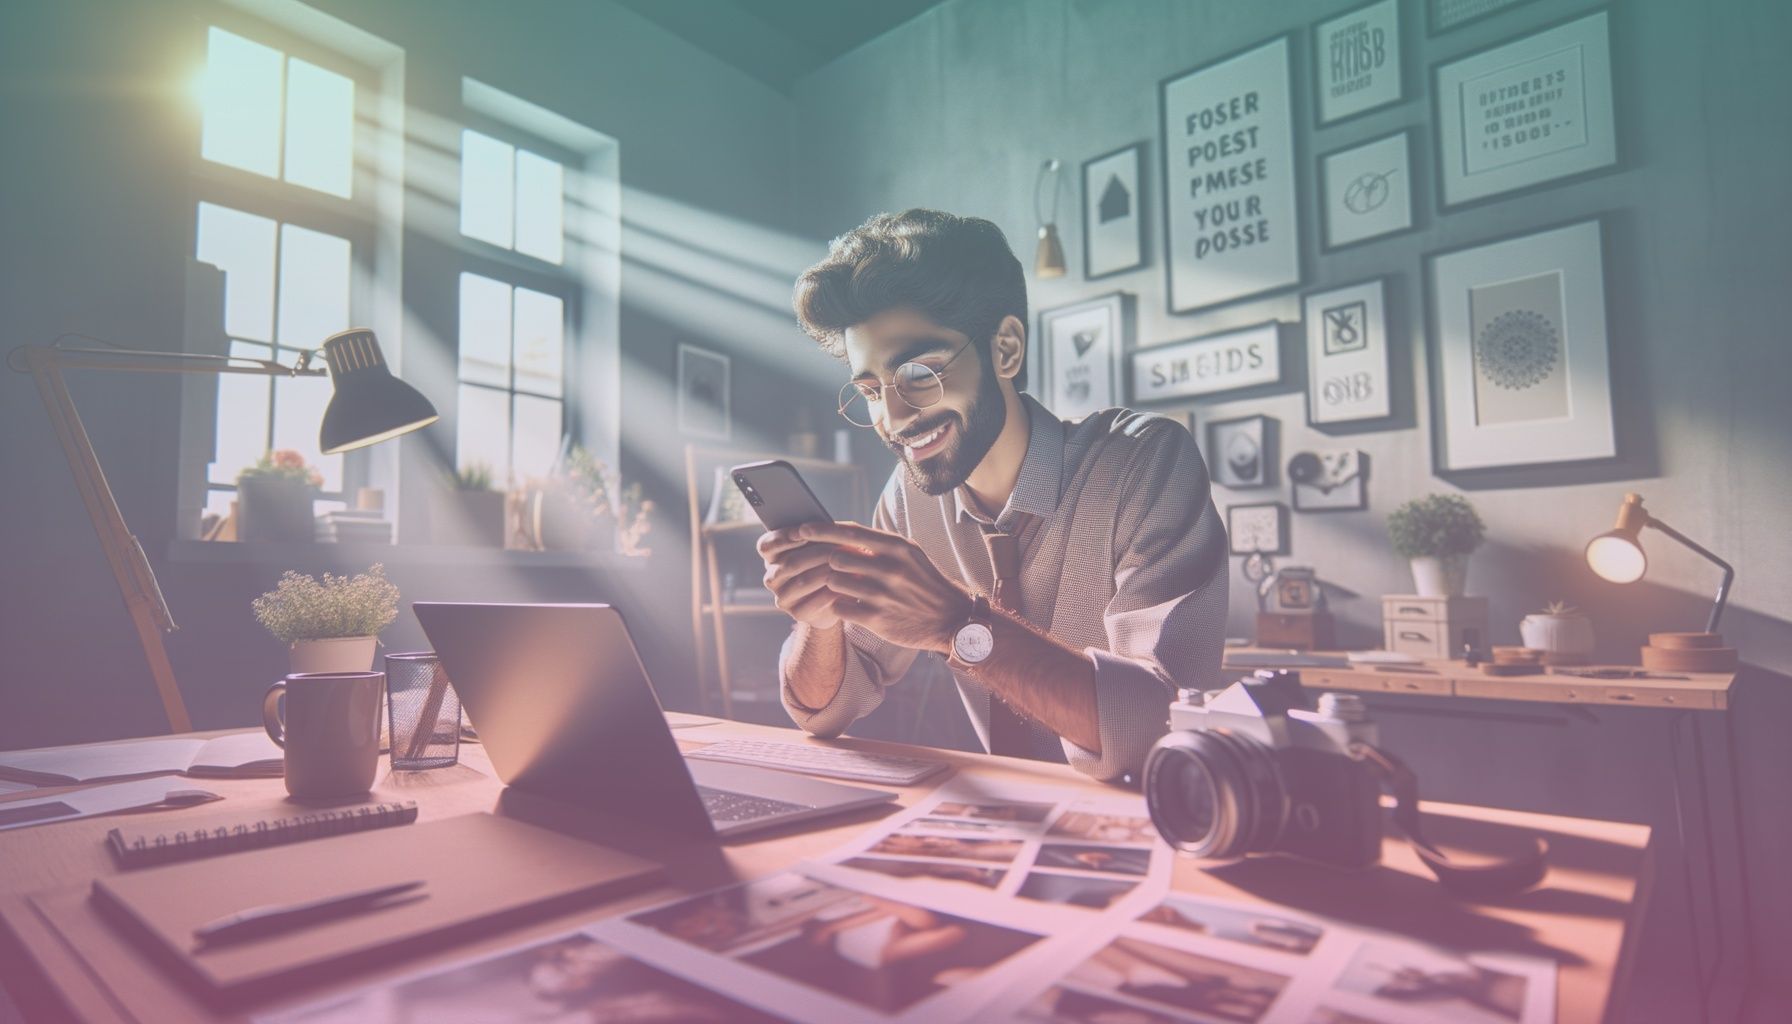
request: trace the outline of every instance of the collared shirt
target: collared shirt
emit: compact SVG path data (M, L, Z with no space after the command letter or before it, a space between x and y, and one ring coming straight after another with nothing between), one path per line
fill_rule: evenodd
M1023 395L1031 432L1015 488L992 525L960 489L933 497L916 488L897 466L874 509L873 526L913 539L946 576L973 591L989 594L994 580L982 534L986 525L1018 536L1022 558L1017 600L1007 601L1012 612L1091 659L1102 751L1095 754L1034 724L1031 755L1066 762L1092 777L1107 780L1139 769L1151 744L1167 730L1167 709L1178 687L1219 688L1227 604L1227 542L1211 499L1208 474L1193 438L1180 421L1112 408L1073 422L1060 420L1029 396ZM780 660L783 700L794 722L811 733L833 737L881 704L884 690L904 676L920 652L886 642L864 627L848 623L846 669L839 691L825 707L811 710L796 700L784 671L793 648L787 640ZM954 671L960 696L984 745L988 750L991 693L983 685Z

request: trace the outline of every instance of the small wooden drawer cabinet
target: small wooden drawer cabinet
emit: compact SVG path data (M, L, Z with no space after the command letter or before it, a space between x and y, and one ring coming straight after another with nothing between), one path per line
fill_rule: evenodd
M1383 598L1384 645L1387 650L1430 658L1453 658L1459 655L1465 642L1484 648L1487 643L1487 602L1485 597L1426 597L1389 594Z

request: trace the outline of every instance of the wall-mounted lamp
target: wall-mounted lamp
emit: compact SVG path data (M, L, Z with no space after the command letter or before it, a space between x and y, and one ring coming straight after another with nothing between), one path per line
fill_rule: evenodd
M1065 255L1055 223L1058 207L1060 160L1050 158L1042 164L1036 179L1034 199L1036 219L1039 225L1035 264L1035 276L1039 278L1054 278L1064 276L1066 269ZM1050 191L1049 204L1041 204L1041 194L1049 180Z
M1733 566L1647 512L1637 493L1627 493L1613 529L1592 539L1585 548L1585 558L1595 574L1611 582L1625 584L1641 579L1647 570L1647 558L1640 542L1640 532L1646 527L1662 532L1724 570L1704 633L1651 633L1649 644L1640 650L1643 667L1663 671L1730 671L1737 665L1736 649L1725 646L1717 630L1734 576Z

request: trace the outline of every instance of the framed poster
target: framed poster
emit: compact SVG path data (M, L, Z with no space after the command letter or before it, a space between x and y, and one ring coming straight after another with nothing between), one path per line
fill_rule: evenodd
M731 362L728 356L680 342L677 348L677 411L679 431L687 435L725 440L731 438L731 407L730 390Z
M1131 356L1131 402L1136 403L1159 403L1280 381L1280 323L1270 321L1249 327L1134 351Z
M1425 0L1428 23L1427 34L1433 36L1492 15L1502 10L1530 2L1530 0Z
M1385 418L1391 414L1388 346L1384 279L1378 279L1307 295L1304 300L1308 371L1307 419L1310 426Z
M1447 208L1615 166L1617 161L1608 13L1601 11L1434 68L1440 205Z
M1170 313L1184 313L1300 284L1300 254L1289 38L1283 37L1160 82L1160 123L1165 169L1165 240L1168 308Z
M1314 79L1316 91L1315 116L1317 125L1326 125L1394 103L1404 98L1399 23L1399 0L1375 0L1313 26Z
M1145 263L1144 238L1144 206L1141 190L1144 143L1137 143L1091 159L1082 165L1083 233L1085 278L1093 280L1140 267Z
M1300 512L1356 511L1367 509L1366 483L1369 460L1367 453L1352 449L1302 451L1291 457L1287 468L1294 510Z
M1269 554L1280 555L1288 553L1289 516L1287 506L1279 502L1251 503L1226 507L1227 533L1230 553L1234 555Z
M1267 486L1273 483L1276 460L1276 443L1275 421L1263 414L1224 420L1210 421L1206 428L1206 456L1212 481L1216 484L1232 488L1245 488Z
M1427 257L1427 273L1437 371L1434 458L1439 472L1615 457L1600 221L1591 220Z
M1123 354L1131 339L1134 297L1121 291L1040 312L1035 353L1040 393L1045 405L1061 418L1080 419L1093 412L1119 404Z
M1416 220L1414 192L1410 161L1410 130L1404 130L1324 155L1320 160L1322 237L1321 248L1326 252L1413 229Z

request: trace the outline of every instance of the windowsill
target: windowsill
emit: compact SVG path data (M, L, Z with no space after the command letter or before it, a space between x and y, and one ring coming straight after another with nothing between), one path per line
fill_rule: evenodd
M175 564L261 564L359 569L377 561L389 566L420 565L525 568L601 568L607 571L645 568L652 559L592 551L531 551L459 546L317 542L214 542L195 540L175 540L169 546L166 557Z

